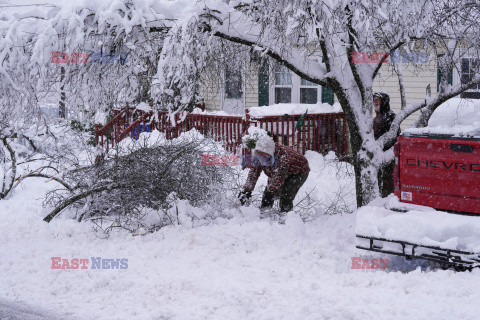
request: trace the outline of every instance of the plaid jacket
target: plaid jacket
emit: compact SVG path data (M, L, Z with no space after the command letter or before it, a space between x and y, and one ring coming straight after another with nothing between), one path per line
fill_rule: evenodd
M274 166L263 166L257 165L250 169L246 183L244 187L244 191L251 191L253 190L262 171L269 177L267 186L267 190L275 194L283 184L286 178L291 175L305 173L310 171L307 159L298 152L289 147L282 145L276 145L274 156L275 162Z

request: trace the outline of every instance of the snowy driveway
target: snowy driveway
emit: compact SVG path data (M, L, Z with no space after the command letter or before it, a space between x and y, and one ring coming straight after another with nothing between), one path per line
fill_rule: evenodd
M58 317L48 312L40 310L39 308L35 308L28 306L23 305L19 303L14 303L10 302L0 301L0 319L5 320L51 320L62 319L62 317Z
M68 310L69 314L80 319L263 319L369 319L379 317L395 319L478 319L480 272L462 273L443 271L422 273L418 270L407 273L351 269L351 256L367 256L353 247L353 215L329 217L305 225L292 218L284 225L261 221L215 225L191 229L179 227L166 229L146 237L112 238L105 240L97 238L86 228L82 230L65 221L46 227L22 228L23 237L17 239L6 237L3 229L0 242L2 249L0 271L1 299L11 301L28 301L36 305L46 305L51 310ZM98 270L87 269L67 270L52 270L51 257L74 258L98 257L128 259L128 269Z

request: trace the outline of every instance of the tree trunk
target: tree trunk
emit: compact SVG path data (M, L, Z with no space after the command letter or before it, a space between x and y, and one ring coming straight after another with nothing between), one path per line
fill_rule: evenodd
M372 164L372 159L358 153L353 155L354 160L353 163L355 175L356 193L357 207L363 206L367 204L374 199L379 196L378 173L378 168Z
M373 164L374 152L367 149L364 143L356 117L353 111L353 108L344 90L339 87L332 86L345 115L349 130L355 176L356 190L356 197L357 207L364 206L374 199L379 196L378 177L378 168ZM373 126L371 130L373 131Z
M66 99L66 95L64 90L65 70L65 69L62 65L61 70L61 88L59 106L59 117L65 119L66 117L66 107L65 103Z

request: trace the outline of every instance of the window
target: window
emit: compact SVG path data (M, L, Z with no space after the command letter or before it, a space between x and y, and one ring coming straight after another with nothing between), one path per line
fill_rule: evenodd
M275 104L280 103L292 103L292 85L293 87L292 78L292 73L289 69L282 65L277 64L274 71L275 73Z
M476 58L462 58L461 63L461 72L460 79L462 84L468 83L473 78L475 74L479 72L480 63L480 59ZM461 94L461 98L467 98L480 99L480 84L475 85L467 91Z
M244 90L243 75L242 67L231 65L227 65L225 69L224 87L221 92L221 100L222 110L230 114L241 114L245 108L244 97Z
M259 92L259 105L263 105L283 103L291 103L316 104L320 102L332 105L334 101L334 95L332 90L323 87L301 78L284 66L277 63L269 64L263 62L259 68L259 84L258 88ZM273 74L273 81L269 81L269 76Z
M276 63L274 71L275 78L273 103L293 103L312 104L316 104L318 100L318 92L319 86L311 82L299 77L283 65L277 64Z
M318 100L318 85L304 79L301 79L300 88L300 103L305 104L316 104Z
M243 88L242 75L241 70L236 70L238 69L233 70L227 66L225 73L225 98L230 99L242 99L243 95L243 91L242 86Z

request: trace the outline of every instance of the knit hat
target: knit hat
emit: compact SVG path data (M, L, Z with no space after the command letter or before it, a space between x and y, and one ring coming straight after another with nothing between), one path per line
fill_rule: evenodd
M255 146L254 153L257 151L261 151L273 156L275 151L275 144L272 138L268 136L261 136L257 141Z

